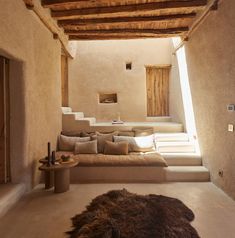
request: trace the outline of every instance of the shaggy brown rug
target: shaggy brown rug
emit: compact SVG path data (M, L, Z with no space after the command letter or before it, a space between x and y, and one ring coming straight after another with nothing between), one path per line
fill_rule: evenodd
M194 218L193 212L183 204L180 200L164 196L151 194L145 196L131 193L124 189L122 190L114 190L99 196L94 199L84 212L73 217L72 220L74 229L68 233L71 238L198 238L199 236L194 228L189 224Z

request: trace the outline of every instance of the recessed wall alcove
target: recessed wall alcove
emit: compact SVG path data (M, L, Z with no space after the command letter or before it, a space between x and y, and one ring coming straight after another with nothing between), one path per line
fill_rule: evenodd
M111 104L118 103L118 100L117 93L99 93L98 96L99 100L98 98L100 104Z

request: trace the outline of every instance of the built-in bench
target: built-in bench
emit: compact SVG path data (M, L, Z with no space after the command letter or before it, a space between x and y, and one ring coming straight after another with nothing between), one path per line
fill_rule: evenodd
M115 155L93 154L85 154L75 155L71 152L57 152L57 156L65 155L69 155L75 159L79 161L79 163L76 167L71 169L71 183L84 182L150 182L152 181L157 182L161 182L165 181L165 172L164 168L166 168L167 164L163 157L159 153L155 152L149 153L131 153L127 155Z

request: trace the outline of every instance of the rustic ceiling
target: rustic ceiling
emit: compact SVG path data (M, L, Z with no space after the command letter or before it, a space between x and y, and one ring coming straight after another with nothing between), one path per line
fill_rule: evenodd
M90 40L113 39L127 39L161 37L186 36L190 28L201 12L206 8L208 1L206 0L122 0L115 0L111 1L107 0L42 0L41 2L43 7L51 9L51 16L58 21L58 25L63 28L65 33L68 35L70 40Z

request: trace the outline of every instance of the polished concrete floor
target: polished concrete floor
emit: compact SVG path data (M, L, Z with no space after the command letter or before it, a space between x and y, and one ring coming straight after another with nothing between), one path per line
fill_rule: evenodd
M85 209L85 206L96 196L112 189L120 189L125 188L132 192L143 194L150 194L148 193L160 194L173 197L180 199L189 207L193 210L196 217L192 224L197 230L199 234L202 238L235 238L235 202L215 186L211 183L170 183L166 184L81 184L71 185L70 191L62 194L54 194L53 190L45 191L42 185L37 186L35 190L21 199L4 217L0 219L0 238L58 238L67 237L64 232L70 230L71 224L70 218Z

